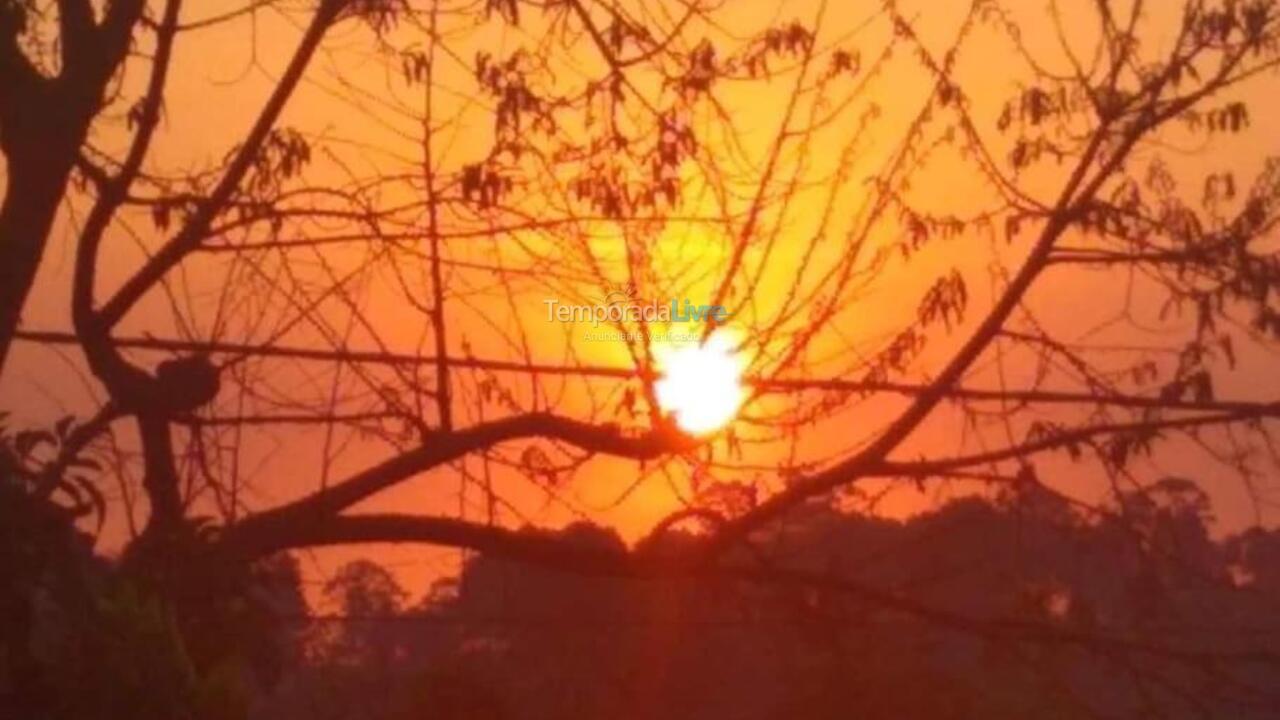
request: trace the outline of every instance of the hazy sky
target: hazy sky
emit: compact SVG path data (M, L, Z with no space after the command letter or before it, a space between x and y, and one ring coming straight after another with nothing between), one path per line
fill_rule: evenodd
M699 139L698 161L686 164L683 220L643 228L580 220L567 228L484 237L485 220L458 210L443 215L448 286L448 340L453 353L512 360L631 367L632 355L624 343L587 341L584 328L546 322L544 299L577 301L600 292L600 278L640 282L643 296L708 302L720 280L780 129L797 75L795 63L780 62L769 81L724 81L715 86L715 100L685 117ZM752 292L732 299L751 372L766 372L806 328L807 316L778 317L790 290L822 293L822 274L839 266L876 199L870 181L881 176L932 87L914 51L902 42L882 56L894 33L875 3L751 2L726 2L709 23L694 22L684 37L710 37L725 56L767 26L821 19L817 47L856 51L864 72L802 97L791 128L836 111L824 127L783 145L757 231L778 241L754 245L743 259ZM184 264L167 293L156 292L125 321L119 333L254 343L273 337L286 344L431 354L427 315L410 300L429 291L423 245L410 242L387 256L369 243L337 244L282 253L203 253ZM355 190L382 208L405 206L398 229L421 229L424 88L405 84L396 54L426 47L422 33L404 25L382 38L393 54L381 54L368 27L346 21L330 36L280 123L306 136L314 152L305 183ZM878 265L878 253L898 253L906 232L899 213L888 212L871 226L841 308L814 334L802 372L821 377L849 374L915 318L916 304L934 282L954 270L964 276L971 295L968 322L935 335L905 380L928 379L989 304L994 283L1019 261L1027 242L1005 243L1002 229L970 230ZM177 47L162 127L148 169L157 173L205 172L216 166L242 137L297 42L304 14L267 12L185 36ZM444 10L433 94L433 163L442 179L483 158L493 139L493 100L478 95L473 71L476 55L547 57L546 25L529 13L516 29L461 2ZM502 466L472 458L464 468L502 486L502 520L556 525L580 516L617 526L632 539L675 508L689 473L679 467L636 484L641 471L633 463L594 461L552 492ZM1168 343L1190 320L1160 316L1150 286L1115 272L1049 272L1027 302L1053 337L1129 345ZM235 450L237 471L252 480L249 507L274 504L316 487L326 469L331 481L388 455L385 441L361 433L265 426ZM838 407L790 440L767 423L797 400L773 397L748 406L735 432L750 442L725 479L752 483L783 461L820 462L845 454L879 428L901 399L870 398ZM1196 198L1205 174L1231 168L1245 183L1280 146L1269 116L1276 79L1268 75L1248 87L1252 127L1237 136L1206 138L1175 130L1135 155L1132 172L1161 157ZM504 401L628 424L618 407L625 384L615 380L553 379L461 372L456 375L461 423L504 412ZM1001 109L1031 75L1006 36L990 23L975 28L958 51L955 73L979 130L1002 159L1010 142L994 130ZM379 369L376 380L330 366L263 362L245 364L261 391L248 405L282 411L339 396L350 409L376 404L375 386L406 393L410 381ZM87 411L97 391L73 353L23 344L11 362L3 393L38 420ZM933 215L971 217L997 208L998 196L956 144L922 154L904 196ZM1048 2L1011 2L1024 46L1049 69L1066 71L1060 40L1085 57L1095 36L1090 4L1062 2L1060 38ZM72 194L23 320L27 328L66 329L74 230L84 200ZM1231 525L1251 519L1255 506L1245 489L1189 445L1161 454L1140 471L1151 476L1174 472L1212 481L1219 514ZM461 499L455 472L437 472L382 495L368 507L483 515L486 503L473 485ZM130 273L159 236L147 212L120 222L107 239L99 297ZM603 71L599 56L582 41L532 73L548 93L576 94ZM1275 396L1275 353L1243 343L1238 366L1217 376L1219 395ZM900 3L927 48L940 56L954 39L969 3L946 1ZM979 437L946 409L920 431L903 455L974 449ZM1174 36L1174 3L1158 2L1149 10L1140 51L1154 55ZM417 548L385 553L415 589L435 572L431 554ZM1048 463L1062 488L1095 500L1103 488L1091 469ZM1029 192L1050 199L1066 169L1050 166L1020 178ZM918 492L908 489L885 498L880 510L899 515L923 506ZM1016 353L1001 360L1005 381L1029 380L1039 368ZM642 71L635 75L637 92L655 104L670 102L670 90ZM128 137L106 119L93 136L96 148L116 151ZM291 224L285 236L336 236L340 223ZM556 195L537 182L572 180L551 169L522 188L531 199ZM239 2L190 3L186 20L211 17ZM928 147L954 124L943 117L924 124L919 144ZM524 200L521 209L538 221L557 217L562 206ZM308 299L325 327L304 322L276 337ZM122 97L137 94L145 69L136 61L122 84ZM1130 294L1134 322L1107 326ZM998 377L990 357L972 377L978 386ZM230 414L245 397L225 392L217 411ZM270 277L288 289L273 296L261 289ZM565 131L591 133L575 115ZM713 460L730 460L726 446L715 445ZM323 290L350 273L341 293ZM228 234L228 243L253 242L252 236ZM807 252L815 231L829 239ZM125 528L116 518L109 533L121 538ZM777 322L780 330L767 338L760 330Z

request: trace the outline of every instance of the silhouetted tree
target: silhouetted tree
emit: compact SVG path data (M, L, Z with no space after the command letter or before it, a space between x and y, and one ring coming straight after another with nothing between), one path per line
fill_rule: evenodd
M1255 492L1275 464L1269 437L1279 405L1260 385L1280 336L1274 230L1280 211L1280 163L1204 153L1187 165L1168 146L1257 137L1266 114L1251 106L1280 60L1280 8L1270 0L1102 1L1035 14L992 0L947 5L936 29L894 0L868 8L865 20L823 3L790 21L704 1L322 0L194 8L179 1L0 0L0 147L7 165L0 216L0 368L15 389L13 341L72 345L101 402L56 431L16 441L19 495L65 509L87 525L106 512L129 534L118 572L174 619L199 675L212 678L245 652L224 629L242 619L215 597L241 597L257 561L291 549L370 542L428 542L608 579L769 574L776 557L750 551L829 499L872 509L879 483L925 489L961 484L1033 495L1085 477L1106 480L1098 522L1228 582L1191 489L1138 468L1147 456L1196 448ZM648 299L696 295L732 308L751 390L739 421L719 434L687 436L657 402L654 383L663 368L649 334L630 336L616 349L629 363L602 366L570 327L548 341L541 303L548 295L587 302L620 284ZM259 22L294 42L233 146L194 161L159 149L202 134L165 101L187 81L181 51L217 44L222 31L255 37ZM622 503L641 484L667 482L679 507L635 546L549 530L583 511L573 491L596 482ZM20 328L18 322L56 227L70 235L70 329ZM431 472L457 481L458 511L377 512L388 491ZM1159 565L1130 578L1144 618L1179 607ZM951 628L991 623L867 592L874 600ZM1115 318L1088 333L1078 327L1088 293ZM564 511L539 529L515 529L545 499ZM1046 628L995 623L993 632L1034 643ZM1106 649L1124 629L1100 621L1086 640ZM286 462L263 463L277 437L288 445ZM618 331L662 330L635 318L611 324ZM774 578L807 589L814 579L794 571ZM1265 534L1235 549L1265 556ZM920 439L959 426L954 444ZM702 339L719 329L714 319L692 326ZM1161 327L1148 344L1132 338L1151 323ZM669 670L650 684L692 681ZM948 686L939 712L967 690ZM1150 653L1180 653L1157 638ZM1151 692L1137 669L1133 692ZM1053 456L1079 462L1065 474Z
M1270 717L1276 700L1276 641L1270 618L1275 604L1252 561L1241 561L1235 548L1244 541L1259 543L1264 530L1219 541L1208 539L1204 504L1183 480L1143 503L1142 533L1034 488L990 499L959 499L909 521L877 520L814 502L797 515L787 530L762 541L775 563L768 571L645 581L585 575L481 556L465 564L455 595L432 598L419 607L377 617L405 651L380 695L408 698L390 717L476 716L511 708L525 718L1022 717ZM622 546L620 539L600 527L576 525L559 534L567 543ZM299 695L333 685L314 681L292 686L274 701L297 706ZM375 618L358 615L320 619L357 628ZM673 551L698 539L675 534L664 540ZM346 717L368 717L355 691ZM1191 541L1180 550L1168 542L1177 536ZM1242 573L1239 582L1222 582L1228 572ZM316 660L341 665L341 656Z

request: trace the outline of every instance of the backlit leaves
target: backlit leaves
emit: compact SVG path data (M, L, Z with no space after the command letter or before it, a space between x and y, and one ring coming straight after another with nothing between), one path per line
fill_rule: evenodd
M1250 126L1249 110L1246 104L1242 102L1232 102L1221 107L1203 111L1188 110L1180 117L1192 131L1205 130L1211 133L1225 132L1232 133L1238 133Z
M288 128L276 128L269 133L252 160L252 168L242 187L255 195L269 195L278 193L285 182L300 175L312 160L312 151L309 141L298 131ZM240 151L238 146L227 157L233 157Z
M461 193L464 201L473 202L483 211L497 206L501 200L513 187L512 180L498 171L491 163L474 163L463 166L461 177Z
M380 36L385 34L396 26L399 17L410 10L406 0L347 0L346 11L350 14L361 19Z
M929 326L941 321L949 332L953 323L957 324L963 321L968 302L967 288L963 277L956 269L948 275L938 279L925 295L917 311L918 320L921 326Z

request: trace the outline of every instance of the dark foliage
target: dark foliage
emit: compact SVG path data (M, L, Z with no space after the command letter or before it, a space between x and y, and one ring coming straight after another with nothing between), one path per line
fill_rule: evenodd
M378 614L347 613L399 592L378 581L338 603L339 616L314 621L311 658L262 707L261 717L528 718L883 718L1272 717L1280 680L1273 618L1280 565L1271 562L1280 534L1259 529L1218 543L1209 536L1207 502L1194 484L1171 479L1101 516L1086 516L1042 489L960 500L909 522L872 519L814 504L755 550L736 559L747 569L711 579L647 581L590 577L481 557L469 562L458 580L441 581L418 607ZM611 531L581 524L562 531L574 543L622 547ZM664 540L677 553L692 540L677 533Z

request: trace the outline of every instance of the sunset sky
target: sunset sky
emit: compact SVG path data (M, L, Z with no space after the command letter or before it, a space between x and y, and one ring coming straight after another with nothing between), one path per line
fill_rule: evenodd
M345 20L329 35L278 123L309 143L310 159L293 184L300 213L272 232L262 223L228 229L187 260L125 318L116 336L434 358L429 193L439 193L438 222L455 425L464 426L521 410L545 410L637 431L649 423L640 373L660 371L662 359L702 372L656 392L694 396L690 412L737 404L733 386L716 383L740 365L747 384L736 416L689 456L648 463L596 457L570 469L577 456L543 444L511 443L392 488L357 509L423 512L552 527L590 518L634 540L696 498L695 485L725 482L768 496L784 486L786 476L846 457L881 432L908 400L898 394L759 388L758 381L854 380L863 377L902 330L919 323L918 306L938 280L960 275L967 291L967 313L929 329L927 346L893 381L925 383L962 344L1026 254L1031 230L1008 235L1006 202L953 113L935 108L921 115L936 87L920 51L940 63L959 36L953 75L990 157L1027 197L1051 203L1073 164L1045 162L1015 174L1007 161L1014 137L996 129L1003 108L1035 75L1003 26L1018 25L1023 46L1048 72L1070 74L1069 49L1087 58L1098 36L1091 4L1041 2L1016 3L1017 15L963 24L969 3L900 2L920 43L897 32L879 3L732 1L684 26L676 43L686 52L704 37L722 59L743 54L767 28L817 27L812 51L771 54L767 76L751 77L744 63L716 82L711 98L689 99L662 77L661 59L629 69L624 112L611 120L601 86L609 68L584 33L572 29L566 50L544 14L526 13L517 27L469 2L441 4L436 47L413 22L375 33L368 23ZM282 6L190 33L177 45L161 127L146 168L155 174L195 176L198 190L241 139L280 76L307 22L307 10ZM219 477L237 478L239 514L286 502L384 459L413 438L403 418L205 427ZM434 362L345 363L220 352L224 389L206 418L309 414L360 415L392 406L436 423ZM1162 311L1164 298L1140 272L1064 267L1040 278L1012 325L1096 347L1094 362L1118 372L1149 359L1168 372L1195 317ZM1244 133L1207 135L1175 125L1136 151L1126 168L1136 178L1163 162L1188 203L1197 203L1207 174L1230 168L1244 188L1280 148L1271 113L1278 81L1271 72L1248 86L1252 123ZM594 340L589 325L547 321L545 302L592 304L618 286L659 303L722 304L731 311L720 355L700 356L684 343ZM498 63L509 58L537 94L564 102L552 129L526 115L514 134L528 142L528 155L494 157L516 179L495 211L478 211L463 178L494 147L497 98L482 91L475 68L482 52ZM625 151L586 153L611 121L636 145L669 143L681 153L679 203L639 211L626 222L584 209L578 180L591 169L643 176L649 168ZM22 343L0 387L36 423L91 413L103 399L73 348ZM1268 519L1274 492L1255 494L1194 443L1179 441L1133 466L1135 477L1187 476L1205 480L1224 530ZM905 458L977 451L1026 432L1032 420L1079 421L1093 408L1038 409L1012 419L972 417L944 403L896 454ZM87 199L71 191L23 318L24 330L67 331L75 234ZM1066 367L1042 364L1035 349L998 340L964 379L965 387L1083 389ZM149 208L125 211L106 238L98 286L103 298L133 273L168 230ZM1236 366L1214 369L1219 397L1276 396L1275 352L1237 327ZM861 482L853 505L900 518L983 485L960 482L923 487L887 479ZM131 137L122 119L147 78L136 59L90 141L97 151L118 156ZM1037 461L1042 479L1072 497L1099 503L1108 491L1104 476L1060 453ZM380 546L373 551L417 591L449 566L457 551ZM1155 59L1177 34L1173 3L1151 3L1140 52ZM918 245L900 198L922 214L963 223ZM681 22L678 3L641 4L649 22L663 29ZM208 0L183 11L190 24L242 6L242 2ZM369 547L312 552L320 575ZM130 537L126 513L113 513L102 542L110 550ZM431 52L431 83L405 81L416 53ZM221 515L227 501L203 490L193 503ZM128 468L132 428L122 423L116 436ZM171 353L131 350L144 366ZM853 67L830 73L838 53L847 53ZM657 126L657 108L673 108L669 126ZM706 330L677 323L650 332Z

